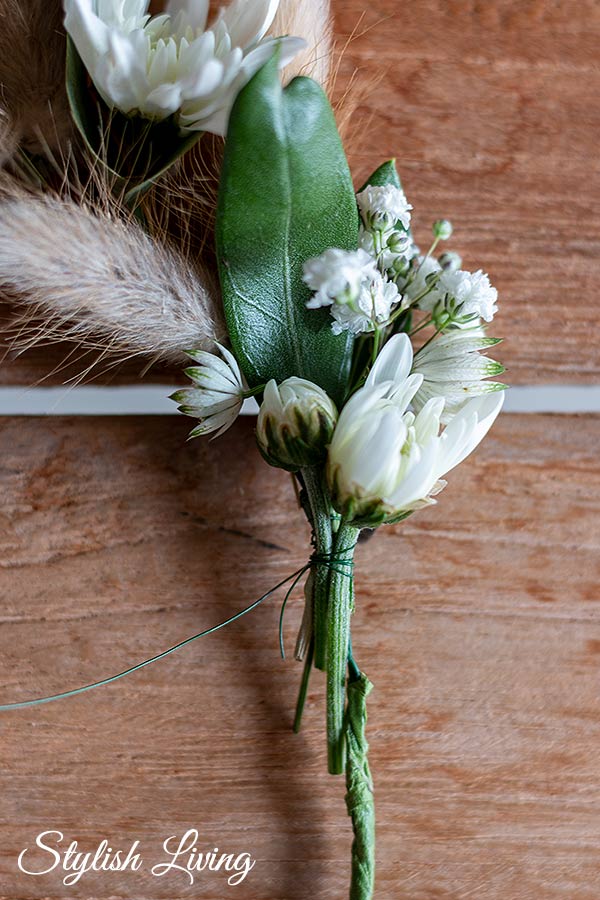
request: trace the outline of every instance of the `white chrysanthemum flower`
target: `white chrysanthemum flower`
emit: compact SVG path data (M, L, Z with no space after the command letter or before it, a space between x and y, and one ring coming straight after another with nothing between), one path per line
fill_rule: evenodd
M426 504L433 502L433 496L444 486L441 477L464 460L485 436L502 407L503 393L474 398L455 415L441 434L439 430L444 403L442 396L430 399L416 415L407 408L423 382L423 375L408 373L412 354L401 354L393 347L382 352L363 387L353 395L341 412L329 450L327 469L328 482L335 506L344 515L359 524L374 526L384 521L393 521Z
M271 56L277 43L281 48L280 65L285 66L304 45L304 41L290 37L278 39L264 37L276 13L279 0L235 0L221 12L210 28L206 28L209 0L169 0L165 14L151 17L148 13L149 0L65 0L65 26L98 91L107 104L127 114L135 113L148 118L160 120L175 115L182 132L206 131L224 135L232 105L239 91Z
M357 194L357 200L365 228L374 231L386 231L394 228L399 224L407 231L410 225L412 205L408 203L406 196L402 190L392 185L388 184L381 186L367 186L364 190Z
M419 304L420 308L431 311L439 304L443 304L444 309L457 324L464 324L480 318L488 322L492 320L498 308L497 303L498 292L490 283L489 277L480 270L473 273L463 270L444 269L436 286L436 290L426 295Z
M348 330L355 334L373 330L388 320L392 308L401 299L395 284L384 279L377 269L374 259L362 248L351 252L331 247L318 257L308 260L304 265L303 281L316 293L306 304L311 309L329 305L334 322L331 327L335 334Z
M279 385L271 379L265 387L263 399L258 415L256 433L259 449L270 464L293 471L303 467L317 465L323 461L337 418L337 410L333 402L321 387L305 379L291 376Z
M200 419L200 424L190 432L190 438L208 434L215 431L220 435L231 426L239 414L243 403L246 386L238 364L232 353L226 348L217 344L223 358L206 351L190 351L188 355L201 365L184 370L193 382L194 387L175 392L170 398L180 404L179 411L186 415Z

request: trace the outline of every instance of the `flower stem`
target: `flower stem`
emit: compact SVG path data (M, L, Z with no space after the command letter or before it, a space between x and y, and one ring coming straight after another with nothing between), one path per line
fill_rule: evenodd
M296 734L300 732L303 712L306 699L314 655L314 637L310 643L306 655L301 683L298 696L294 721L293 729Z
M331 507L325 491L320 468L303 468L302 473L310 505L315 549L318 555L323 559L322 563L317 562L314 568L313 590L314 624L314 666L322 671L326 669L327 638L327 613L330 567L328 563L332 547Z
M342 522L336 536L330 567L328 608L327 613L327 718L328 764L331 775L344 773L345 761L344 718L346 694L345 685L349 646L350 620L353 602L353 578L352 569L354 550L359 530Z

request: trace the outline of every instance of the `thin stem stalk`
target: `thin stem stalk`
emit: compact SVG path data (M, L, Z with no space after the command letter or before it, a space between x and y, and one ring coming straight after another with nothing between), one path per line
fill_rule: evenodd
M303 674L298 696L294 721L293 729L296 734L300 732L303 712L307 695L314 654L314 637L310 643L307 652L304 665Z
M331 775L344 773L345 764L344 717L346 697L346 669L348 657L350 630L350 622L353 600L353 582L352 565L355 546L359 530L342 522L336 536L330 568L327 626L327 723L328 765Z
M331 554L332 545L331 508L324 488L321 471L316 468L305 468L302 472L311 510L315 549L318 555L323 559L322 563L317 562L313 569L313 595L314 647L314 662L316 669L325 670L327 649L327 612L330 571L328 561Z

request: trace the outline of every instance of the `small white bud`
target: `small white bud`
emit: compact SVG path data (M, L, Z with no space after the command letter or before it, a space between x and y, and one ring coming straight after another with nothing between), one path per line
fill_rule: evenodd
M460 269L462 265L462 258L458 253L451 251L446 251L438 257L439 264L443 270L452 271L456 271Z

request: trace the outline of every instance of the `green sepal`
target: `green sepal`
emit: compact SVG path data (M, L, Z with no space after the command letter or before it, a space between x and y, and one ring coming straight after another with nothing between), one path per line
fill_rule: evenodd
M126 204L132 208L147 189L199 141L200 131L182 137L173 116L157 122L134 115L126 115L109 107L97 92L71 38L67 36L66 77L66 90L73 120L94 160L106 170L113 190L122 195Z
M322 387L338 403L343 397L348 379L353 339L351 334L333 335L329 309L306 309L311 292L302 281L303 263L331 247L354 251L358 245L358 216L351 176L329 103L322 89L311 79L300 77L281 89L276 54L251 80L238 97L231 113L220 184L216 228L217 250L225 313L233 349L251 388L274 378L278 383L291 376L303 377Z

